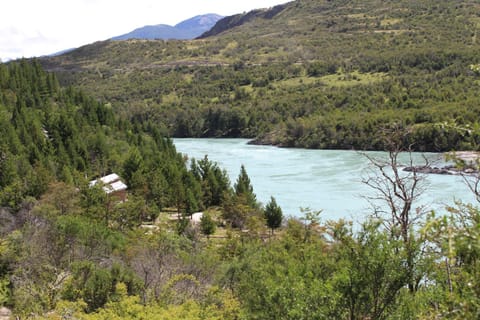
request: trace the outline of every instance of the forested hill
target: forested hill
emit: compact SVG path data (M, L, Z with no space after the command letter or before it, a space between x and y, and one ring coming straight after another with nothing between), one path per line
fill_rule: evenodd
M2 317L10 313L9 307L18 318L55 319L77 311L85 314L73 318L86 319L88 313L99 310L118 293L126 298L133 293L137 298L141 288L145 287L142 305L148 301L158 301L158 297L150 300L150 279L145 282L132 271L143 263L138 258L155 252L168 255L168 263L150 267L156 280L174 283L185 277L196 287L197 279L192 273L212 274L212 266L205 264L205 272L189 263L183 257L194 257L190 241L175 235L190 231L188 215L207 207L223 205L228 196L230 206L235 206L236 201L226 173L206 158L186 166L186 159L176 151L170 140L163 137L156 127L141 127L118 118L109 103L95 100L74 87L65 88L60 86L54 74L45 72L37 61L22 60L0 65L0 306ZM128 201L122 201L113 193L107 193L101 182L92 187L88 181L116 172L128 188ZM164 208L181 216L170 223L160 222L152 227L162 233L153 235L140 228L142 223L153 223ZM177 310L160 307L150 313L165 319L178 316ZM206 314L190 303L184 306L194 314ZM57 315L49 314L58 305L62 310ZM134 251L142 248L150 248L142 253ZM168 214L163 211L163 219L168 220ZM131 315L124 315L125 319L132 319ZM71 305L63 309L64 302ZM158 286L155 295L160 293Z
M54 74L45 72L36 60L30 62L23 61L0 65L0 208L6 207L15 212L47 193L52 194L75 187L82 190L84 199L84 208L98 219L116 220L98 212L92 212L95 203L104 209L102 197L93 199L86 182L111 173L118 173L128 186L129 192L142 198L149 210L144 210L132 220L125 220L124 216L118 217L120 224L136 225L155 217L151 214L166 206L187 207L197 210L213 203L208 200L202 202L200 182L187 170L185 159L177 153L171 141L164 138L156 127L142 127L123 120L116 116L109 103L96 100L73 87L61 88ZM209 195L219 197L219 191L210 191ZM220 187L225 185L216 182Z
M477 37L480 27L480 3L472 0L455 1L411 0L390 1L370 0L354 1L298 0L276 7L228 17L218 22L211 37L190 41L153 41L99 42L56 57L41 59L42 66L56 72L61 84L74 84L96 97L110 102L123 118L144 126L156 125L163 134L181 137L256 137L259 143L268 143L291 147L328 148L383 149L380 129L394 125L404 127L409 133L404 142L418 150L440 151L454 149L472 149L477 147L478 137L469 133L469 127L476 126L480 109L477 96L479 79L480 46Z

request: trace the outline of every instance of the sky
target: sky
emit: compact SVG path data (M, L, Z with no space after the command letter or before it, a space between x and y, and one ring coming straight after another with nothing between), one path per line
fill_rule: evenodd
M214 13L226 16L249 11L253 9L266 8L279 4L289 2L285 0L176 0L169 1L141 0L130 1L118 0L5 0L0 3L0 11L2 15L0 22L0 59L5 62L11 59L46 55L117 36L147 25L165 24L174 25L184 20L201 14Z

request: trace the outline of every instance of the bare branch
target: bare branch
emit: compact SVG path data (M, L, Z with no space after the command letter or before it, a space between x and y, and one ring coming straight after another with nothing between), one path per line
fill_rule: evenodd
M390 230L398 228L405 242L409 240L409 231L412 226L424 213L424 207L421 206L412 211L415 202L425 189L425 177L419 173L417 167L414 167L411 144L404 153L402 147L410 131L393 126L393 129L383 129L384 144L389 152L387 158L376 158L365 152L360 153L367 158L373 168L370 171L367 177L362 180L364 184L370 187L375 193L375 195L366 197L370 203L374 205L375 216L384 211L378 209L378 204L373 202L378 201L383 202L390 210L390 219L385 220L390 224L388 228ZM407 166L413 168L409 173L400 170L403 166L400 161L400 156L405 153L408 154ZM428 160L424 155L425 166L430 165Z
M477 173L473 175L469 174L461 173L462 178L469 189L474 195L476 199L476 201L480 203L480 175Z

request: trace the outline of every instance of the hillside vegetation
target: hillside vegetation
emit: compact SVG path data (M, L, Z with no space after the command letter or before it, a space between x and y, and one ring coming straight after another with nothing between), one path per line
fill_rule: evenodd
M109 104L102 104L77 89L60 87L54 74L46 73L37 61L21 61L0 65L0 307L9 306L22 318L38 318L44 313L53 310L61 300L70 304L68 314L76 310L90 313L104 306L111 294L138 295L144 286L142 301L158 301L160 292L185 280L195 290L202 268L194 267L195 263L176 255L188 257L195 243L175 235L188 234L194 238L200 236L199 232L191 228L189 218L194 212L220 206L227 222L230 216L235 216L236 227L243 227L248 214L257 217L262 211L256 203L247 204L247 198L255 200L244 167L242 179L232 187L226 173L206 158L196 161L192 158L188 168L186 159L177 152L169 139L163 137L155 127L144 129L118 118ZM136 260L149 252L143 251L145 241L152 241L150 249L170 256L168 275L160 276L165 267L152 265L157 280L155 292L149 290L150 280L143 281L132 273ZM107 194L99 183L92 187L89 181L114 172L118 173L128 187L128 201L122 201L114 194ZM205 294L213 279L208 276L200 291ZM156 247L164 236L166 248ZM152 236L147 226L161 232ZM141 306L134 296L132 302ZM170 255L165 249L172 246ZM193 301L184 306L189 309ZM116 284L124 283L117 289Z
M365 181L385 205L371 210L371 216L354 216L355 223L346 220L323 221L321 211L302 210L301 217L284 217L274 198L264 206L257 202L246 168L242 166L233 187L224 171L206 157L188 162L161 133L156 125L142 114L131 115L133 124L119 116L110 104L100 102L76 88L60 86L54 74L45 72L37 61L21 61L0 65L0 306L3 313L19 319L186 319L268 319L478 319L480 315L480 211L472 204L455 203L437 215L416 203L426 185L418 171L398 173L397 151L389 152L389 161L369 159L378 172ZM127 185L127 202L106 191L100 183L91 186L88 181L113 172L118 173ZM402 127L385 138L385 144L401 145ZM471 186L478 199L478 176L471 176ZM384 73L378 72L369 76L372 81L383 81ZM282 86L295 86L297 79L282 79ZM201 221L196 225L190 218L203 210Z
M57 73L62 84L74 84L99 99L107 101L127 119L145 125L149 123L159 127L163 133L178 137L257 137L259 143L268 143L291 147L326 148L384 149L379 134L381 128L389 127L394 123L409 129L410 134L405 143L418 150L435 151L476 148L479 137L466 134L464 128L477 125L479 110L478 98L479 74L472 67L480 62L480 48L477 37L480 27L480 4L476 1L421 0L383 1L378 0L356 1L297 0L284 5L225 18L219 21L208 37L191 41L157 41L97 42L61 56L42 59L44 67Z

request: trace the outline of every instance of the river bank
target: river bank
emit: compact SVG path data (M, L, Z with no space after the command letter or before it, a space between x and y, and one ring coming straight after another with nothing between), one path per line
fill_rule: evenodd
M474 176L479 174L479 165L480 153L475 151L459 151L457 152L451 152L445 153L444 157L448 161L453 161L455 164L448 164L444 166L440 167L434 166L409 166L404 168L403 171L411 172L415 171L418 173L430 174L453 175L465 175Z

